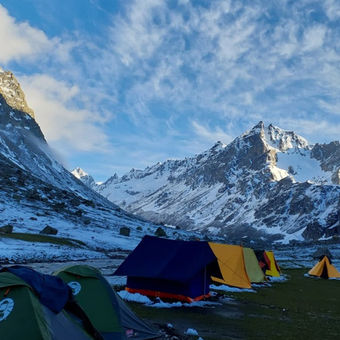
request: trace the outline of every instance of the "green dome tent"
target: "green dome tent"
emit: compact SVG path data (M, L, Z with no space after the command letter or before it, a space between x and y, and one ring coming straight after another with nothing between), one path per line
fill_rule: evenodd
M63 309L58 313L54 312L40 302L38 297L31 286L17 276L7 271L0 272L0 339L9 340L27 339L42 340L90 340L94 338L88 335L82 327L80 322L76 322L76 317L72 316Z
M74 298L87 315L93 325L101 334L105 340L122 339L138 339L138 340L159 338L160 334L135 315L114 291L110 285L96 268L85 265L71 265L53 273L62 279L72 288Z

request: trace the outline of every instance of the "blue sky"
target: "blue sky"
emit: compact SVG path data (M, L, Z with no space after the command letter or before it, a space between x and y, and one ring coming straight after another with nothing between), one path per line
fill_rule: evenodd
M28 103L35 110L36 118L50 144L68 169L79 166L99 180L104 180L116 172L121 175L133 168L142 168L170 158L181 158L201 152L210 147L218 140L227 143L261 120L298 133L313 143L340 140L340 2L336 0L265 1L163 0L58 0L0 0L0 67L14 72L25 91Z

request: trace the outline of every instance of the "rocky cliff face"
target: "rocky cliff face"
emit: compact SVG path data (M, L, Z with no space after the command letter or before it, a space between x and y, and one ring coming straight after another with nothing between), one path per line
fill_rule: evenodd
M335 141L328 144L316 144L312 149L311 156L320 162L321 169L325 171L333 173L331 179L334 184L340 184L340 145L339 141Z
M26 113L34 119L34 113L32 109L27 105L24 94L18 82L11 71L5 71L0 68L0 93L5 100L8 105L14 109Z
M339 143L335 142L325 145L309 145L305 139L290 131L285 131L272 125L266 126L261 122L228 145L218 142L210 149L203 153L183 160L170 160L142 170L132 170L120 178L116 175L96 188L98 192L130 212L136 213L155 222L162 222L193 230L204 231L236 240L243 238L279 240L287 242L294 239L315 239L331 237L340 233L340 187L335 174L339 167Z
M158 228L154 225L123 210L102 196L90 189L77 179L55 159L31 110L27 106L23 93L17 81L10 72L4 72L0 70L0 215L0 226L9 224L13 227L15 232L26 232L30 234L37 234L47 225L58 228L58 236L69 237L81 240L92 249L103 248L111 249L115 247L129 247L129 242L120 239L119 232L120 227L127 227L131 229L132 246L146 233ZM0 258L4 242L2 237L0 243ZM10 246L17 247L13 242L20 242L14 239ZM46 243L46 253L50 245ZM27 245L31 246L32 242Z

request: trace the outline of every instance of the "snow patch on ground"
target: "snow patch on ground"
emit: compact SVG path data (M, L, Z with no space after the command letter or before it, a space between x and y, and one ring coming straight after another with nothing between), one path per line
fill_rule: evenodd
M141 303L149 305L152 304L152 301L147 297L141 294L137 293L129 293L128 291L124 290L120 291L119 290L118 294L122 299L127 301Z
M222 304L218 302L204 301L195 301L191 303L186 303L177 301L175 302L165 302L158 298L157 298L155 302L154 302L146 296L142 295L138 293L131 293L125 290L123 290L118 292L118 294L122 299L127 301L140 303L144 304L149 307L158 308L170 308L193 307L203 307L220 305Z
M198 334L197 330L196 330L192 328L188 328L185 332L186 335L189 335L198 336Z
M210 284L210 289L218 290L227 292L238 293L242 293L247 292L256 293L256 290L252 289L238 288L225 285L216 285L212 284L211 286Z
M150 305L150 307L159 308L171 308L186 307L190 308L195 307L213 307L219 305L221 305L221 303L208 301L195 301L191 303L173 302L163 302L163 301L159 299L159 302L154 303Z
M276 277L272 276L268 277L270 283L279 282L284 282L288 280L288 276L284 274L282 274L278 277Z

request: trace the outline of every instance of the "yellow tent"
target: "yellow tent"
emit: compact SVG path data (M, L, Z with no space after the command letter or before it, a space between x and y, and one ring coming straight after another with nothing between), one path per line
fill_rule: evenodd
M213 281L220 283L225 284L236 287L243 288L251 288L251 284L248 276L246 271L243 252L243 247L235 245L228 245L209 242L209 245L217 259L219 267L222 277L219 278L214 276L211 277Z
M280 275L280 269L275 259L274 254L272 251L265 251L265 253L267 256L270 262L270 268L266 270L265 274L269 276L279 277Z
M340 274L336 268L331 264L327 256L325 256L307 273L310 275L325 278L340 278Z

